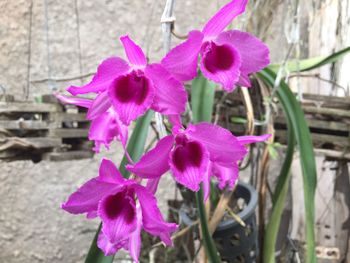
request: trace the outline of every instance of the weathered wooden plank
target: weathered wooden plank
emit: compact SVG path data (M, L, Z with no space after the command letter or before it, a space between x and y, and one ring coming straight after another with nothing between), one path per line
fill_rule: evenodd
M323 107L324 106L327 107L346 108L350 109L350 97L346 97L328 96L315 94L305 93L303 95L303 99L307 101L303 101L303 103L307 103L309 99L309 101L313 101L317 103L321 103Z
M321 120L313 118L307 118L306 120L308 124L309 128L316 128L320 129L338 131L345 132L349 132L350 130L350 124L346 123L345 121L343 122L337 121ZM238 108L229 108L227 113L229 114L230 118L233 117L239 117L244 118L246 117L244 113ZM275 124L279 124L286 125L286 121L284 116L278 116L274 118L274 122ZM230 123L230 127L233 128L236 124L231 124L233 125L232 127ZM341 115L343 112L342 110ZM316 107L311 107L314 108Z
M86 114L84 113L69 113L64 112L60 113L57 113L56 117L55 118L60 121L62 122L67 121L67 122L71 121L84 122L88 122L90 121L86 119Z
M338 122L325 120L310 119L306 119L309 128L316 128L320 129L329 130L339 131L348 132L350 129L350 125L345 123ZM286 121L284 117L280 116L279 116L274 119L274 123L277 124L281 124L286 125Z
M52 161L63 161L72 160L83 159L92 158L93 156L93 152L89 151L70 151L66 152L55 152L47 153L43 155L43 159L46 159Z
M88 135L88 129L72 128L73 129L65 128L60 128L56 129L53 129L49 131L49 135L50 137L69 138L86 138Z
M5 129L14 130L37 130L48 129L49 125L50 124L46 121L28 120L0 120L0 127Z
M343 149L346 147L350 146L349 139L348 137L336 136L335 135L321 134L312 133L312 138L313 144L315 148L322 148L326 146L334 146L338 149ZM286 135L286 131L282 130L276 130L276 141L281 142L279 143L285 144L287 136Z
M41 103L21 102L12 102L8 103L4 102L0 102L0 113L20 112L37 113L54 112L59 110L61 105L49 103Z
M24 138L14 137L8 137L4 138L0 138L0 147L1 151L7 151L8 149L29 148L43 149L46 148L52 148L61 146L61 140L60 138L38 137L28 137Z
M328 96L315 94L303 93L303 101L301 101L302 106L321 106L325 108L347 109L350 109L350 97L346 97ZM227 95L226 99L235 103L242 103L242 99L239 93L234 92ZM223 91L220 91L216 92L216 98L219 99L223 95Z
M332 117L343 117L350 118L350 111L348 110L342 110L338 109L326 108L319 107L305 106L307 107L303 107L304 112L307 113L320 114L325 115L329 115Z
M61 139L45 137L29 137L27 138L22 138L24 139L30 143L34 145L35 148L49 148L58 147L62 145Z

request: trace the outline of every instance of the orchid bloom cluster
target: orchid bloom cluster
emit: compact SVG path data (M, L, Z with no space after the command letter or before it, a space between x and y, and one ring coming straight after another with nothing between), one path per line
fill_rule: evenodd
M237 86L250 87L249 74L259 71L269 63L269 50L265 44L250 34L236 30L223 31L235 17L244 12L248 0L233 0L223 7L207 22L202 31L195 30L190 32L187 40L174 48L158 63L149 64L141 48L127 36L120 37L128 62L119 57L110 57L100 64L91 82L81 87L72 86L67 89L74 97L68 97L57 94L57 98L63 102L88 108L87 117L91 122L88 138L96 143L94 149L98 153L102 144L108 149L112 141L119 139L127 155L126 146L128 139L128 125L151 109L167 117L173 126L171 134L161 139L154 148L144 154L138 162L134 163L130 157L126 169L133 174L132 179L125 179L111 161L103 159L100 166L99 175L87 182L68 198L61 208L73 214L86 213L87 219L98 217L102 220L102 227L98 239L98 247L107 255L112 255L122 248L128 250L134 261L138 262L141 246L141 229L158 237L167 245L172 245L171 234L179 227L174 223L165 222L157 205L155 195L160 177L169 171L178 183L193 191L198 191L202 183L204 191L204 198L208 199L211 178L216 178L219 188L233 188L238 178L238 163L243 159L247 152L245 145L266 140L270 135L236 137L229 131L216 125L205 123L182 125L180 116L185 110L187 98L184 82L191 80L197 76L198 66L205 77L221 85L225 91L230 92ZM75 95L95 93L94 99L86 99Z

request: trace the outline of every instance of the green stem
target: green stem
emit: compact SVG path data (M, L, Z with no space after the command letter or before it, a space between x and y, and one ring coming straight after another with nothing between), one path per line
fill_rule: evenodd
M286 198L288 191L290 179L290 169L292 162L294 153L295 143L295 138L288 115L286 116L287 122L287 136L288 144L286 152L286 156L280 173L273 197L273 205L271 214L266 229L264 239L263 260L264 263L275 263L275 246L283 212Z
M221 260L218 253L214 242L209 231L207 218L206 217L206 213L203 200L203 196L202 189L196 193L196 198L198 210L198 214L199 216L202 233L203 241L204 245L208 258L211 263L221 263Z

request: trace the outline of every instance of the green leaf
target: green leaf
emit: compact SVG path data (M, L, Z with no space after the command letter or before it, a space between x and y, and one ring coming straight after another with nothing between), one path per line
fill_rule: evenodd
M152 111L148 111L144 116L137 120L135 127L131 136L128 143L127 149L131 157L134 161L138 161L142 154L143 153L147 137L150 123L154 113ZM112 263L115 256L104 256L103 252L97 247L97 239L101 228L101 224L100 224L89 250L89 251L85 260L85 263ZM127 159L125 154L119 168L120 171L125 178L129 177L129 172L124 168L127 163Z
M131 157L135 162L139 160L142 155L144 151L146 141L150 124L151 121L153 117L154 113L153 111L149 111L137 121L135 126L133 130L132 136L130 138L127 146L127 150ZM125 177L129 177L129 172L125 169L125 165L129 162L128 161L125 155L124 156L120 165L119 169L123 176Z
M202 73L199 73L197 78L194 79L192 83L191 96L191 104L193 115L193 122L196 123L201 122L199 121L211 122L212 117L214 100L215 90L215 84L203 77Z
M280 85L277 90L277 95L285 113L290 122L290 126L296 139L297 144L299 148L303 179L304 200L306 219L306 236L307 254L306 263L316 263L315 244L314 220L315 206L315 199L316 180L317 180L315 159L311 137L309 129L301 106L288 86L284 81L281 81ZM272 88L274 86L276 75L272 70L267 68L258 73L258 76ZM280 184L277 189L279 193L275 196L278 196L283 189Z
M232 123L241 124L245 124L247 123L247 119L246 118L238 117L231 117L230 120Z
M267 145L267 149L269 153L269 155L270 155L272 159L276 160L278 157L278 153L274 145L273 144L269 144Z
M203 77L202 74L198 74L198 77L192 82L191 99L191 103L193 115L193 120L195 124L202 121L211 122L212 116L215 93L215 85ZM196 193L196 199L201 228L202 230L203 241L206 252L210 262L215 263L222 262L218 254L215 244L209 231L207 218L206 217L206 212L204 206L202 189Z
M310 58L298 61L291 61L287 63L286 67L289 72L296 72L301 71L299 72L308 71L320 67L327 64L336 62L345 55L350 52L350 47L347 47L326 57L320 57ZM279 69L281 65L282 64L273 64L268 67L268 68L276 73Z
M292 162L294 153L295 143L295 139L292 127L291 126L291 122L288 115L286 115L287 123L287 139L288 145L287 147L285 159L278 177L278 181L274 192L273 199L273 205L270 217L268 223L266 227L264 239L263 258L263 263L271 263L275 262L275 246L280 226L281 219L283 211L285 205L285 201L288 190L290 178L290 169Z
M203 239L204 246L209 260L212 263L220 263L221 261L217 250L214 242L209 231L205 208L204 205L203 196L203 192L201 188L196 194L196 199L198 210Z

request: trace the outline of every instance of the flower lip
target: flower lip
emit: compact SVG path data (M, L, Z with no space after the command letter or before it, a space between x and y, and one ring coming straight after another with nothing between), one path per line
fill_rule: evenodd
M132 71L125 75L116 78L110 86L108 92L109 97L111 102L114 109L117 113L120 119L123 124L128 125L134 120L146 112L151 106L154 100L155 92L154 86L152 81L141 71Z
M129 196L125 196L125 191L121 191L123 192L118 192L117 194L106 197L102 204L106 217L107 217L111 220L115 219L120 216L120 215L124 210L125 214L126 223L130 223L134 220L135 216L135 211L134 209L135 205L135 201Z
M200 167L202 163L203 157L203 151L201 146L198 142L194 141L189 141L183 138L180 145L179 143L174 150L173 155L173 162L175 167L180 171L185 171L187 167Z
M203 46L202 50L203 58L204 65L209 72L214 73L218 72L219 71L225 71L231 69L231 68L235 63L235 59L233 51L232 53L232 48L228 45L225 44L221 45L217 45L213 41L209 42L206 42Z
M150 81L141 73L137 71L133 71L126 75L117 78L113 84L114 95L116 99L123 103L133 102L139 105L143 103L146 99L149 94L150 88Z

